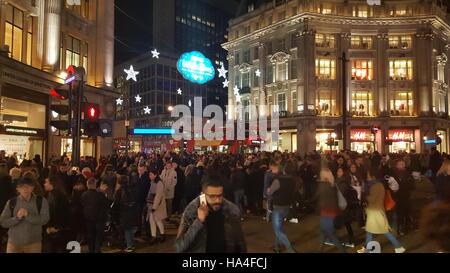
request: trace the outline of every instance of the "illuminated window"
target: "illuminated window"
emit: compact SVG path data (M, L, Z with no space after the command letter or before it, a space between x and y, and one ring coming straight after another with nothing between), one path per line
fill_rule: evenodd
M391 16L406 16L408 15L408 11L407 7L403 7L405 6L401 7L397 7L391 10L390 13Z
M78 66L80 65L80 56L81 44L80 40L77 39L71 36L67 35L66 38L66 60L65 67L68 67L69 65Z
M353 6L353 17L359 17L366 18L372 16L372 9L370 7L366 6Z
M373 80L373 62L370 60L356 60L352 61L352 80Z
M80 0L81 4L82 5L68 5L66 0L66 8L83 17L88 19L89 17L89 0Z
M24 20L24 16L22 11L8 4L4 7L6 7L5 26L5 45L9 46L9 51L11 52L9 56L18 61L22 61L23 34Z
M410 36L389 36L389 47L392 49L407 49L412 48L412 37Z
M317 12L323 14L332 14L332 5L327 3L319 5L318 9L317 7Z
M249 74L247 71L246 73L242 73L242 88L249 87L250 85L250 79Z
M316 34L315 39L315 41L316 47L325 48L335 48L335 38L333 35L323 34Z
M372 37L370 36L352 36L351 39L351 48L354 49L371 49L372 47L373 42L372 41Z
M292 103L291 108L291 112L297 112L297 92L295 91L294 90L291 94L291 101Z
M273 83L273 67L272 63L269 62L266 67L266 82L264 83L269 84Z
M389 61L390 73L390 79L393 80L412 80L413 78L413 61L409 59L401 59L397 60L391 60Z
M86 75L88 75L88 45L87 43L83 43L83 62L82 66L83 66L86 72Z
M326 80L334 80L336 75L336 61L333 59L323 58L320 58L316 59L316 75L319 79Z
M286 97L285 93L281 93L277 95L277 99L278 111L280 112L282 111L286 111L287 105Z
M316 106L317 114L319 115L326 116L333 115L335 111L335 99L333 98L332 91L330 90L321 90L317 92L316 102Z
M33 39L33 29L35 20L34 17L30 17L30 20L28 24L27 41L27 51L26 62L28 65L32 65L32 57Z
M373 112L374 104L372 92L368 91L355 91L353 92L352 93L352 115L355 116L371 116L375 113Z
M413 100L413 96L412 91L395 91L390 93L390 109L391 115L398 116L409 116L413 115L413 107L414 105Z
M287 70L287 63L283 62L279 63L278 62L276 66L277 72L276 77L277 77L276 81L285 81L287 78L287 74L286 76Z

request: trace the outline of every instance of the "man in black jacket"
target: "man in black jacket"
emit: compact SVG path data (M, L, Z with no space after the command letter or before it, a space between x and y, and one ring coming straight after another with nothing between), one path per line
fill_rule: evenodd
M412 175L408 172L406 168L406 164L404 160L397 160L396 164L393 177L397 181L399 185L399 189L394 195L396 203L396 208L398 220L398 234L403 235L408 228L411 223L411 194L415 187L414 182Z
M200 204L201 197L194 199L187 207L182 217L175 245L176 251L179 253L185 252L190 253L245 253L247 250L244 237L239 219L240 215L239 208L229 201L223 198L224 187L218 182L219 178L207 177L203 186L203 191L207 202Z
M138 168L138 176L139 176L137 184L137 200L138 212L138 216L140 220L136 234L138 237L142 232L142 230L148 231L146 217L147 213L146 206L147 206L146 199L151 185L149 179L148 171L146 165L142 163Z
M85 218L87 230L87 237L89 249L89 253L100 253L103 240L104 234L105 225L107 220L107 215L109 206L109 202L104 193L106 190L106 184L102 184L100 191L97 191L96 185L96 181L94 178L90 178L87 180L87 184L88 190L81 196L81 201L83 209L83 213Z

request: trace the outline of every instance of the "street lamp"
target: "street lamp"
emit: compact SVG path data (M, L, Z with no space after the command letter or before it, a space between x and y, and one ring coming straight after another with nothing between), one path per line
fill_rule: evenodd
M168 106L168 111L171 112L172 112L174 108L172 107L174 106Z

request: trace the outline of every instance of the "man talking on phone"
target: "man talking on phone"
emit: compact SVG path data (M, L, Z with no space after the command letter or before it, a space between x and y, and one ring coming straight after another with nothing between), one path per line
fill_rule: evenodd
M208 177L202 187L202 195L193 200L186 208L183 214L175 243L175 248L178 253L245 253L247 250L245 241L241 226L240 217L240 211L238 207L229 201L223 198L224 189L218 178Z

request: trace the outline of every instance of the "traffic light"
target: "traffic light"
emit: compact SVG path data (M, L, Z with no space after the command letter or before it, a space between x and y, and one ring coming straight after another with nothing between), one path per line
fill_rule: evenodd
M69 129L69 118L68 116L70 111L69 109L70 99L68 105L64 102L69 99L69 92L67 84L50 90L50 96L54 99L50 107L52 119L50 122L50 126L55 128L56 130L65 131ZM62 117L66 115L68 117Z
M86 108L85 109L85 117L87 117L87 119L94 121L99 119L100 113L99 106L95 104L88 104Z
M110 120L100 120L99 122L100 136L103 137L111 137L112 135L112 121Z
M85 123L84 130L84 134L90 137L95 137L101 135L100 128L99 118L100 114L99 105L95 104L85 104L84 107L84 119Z

